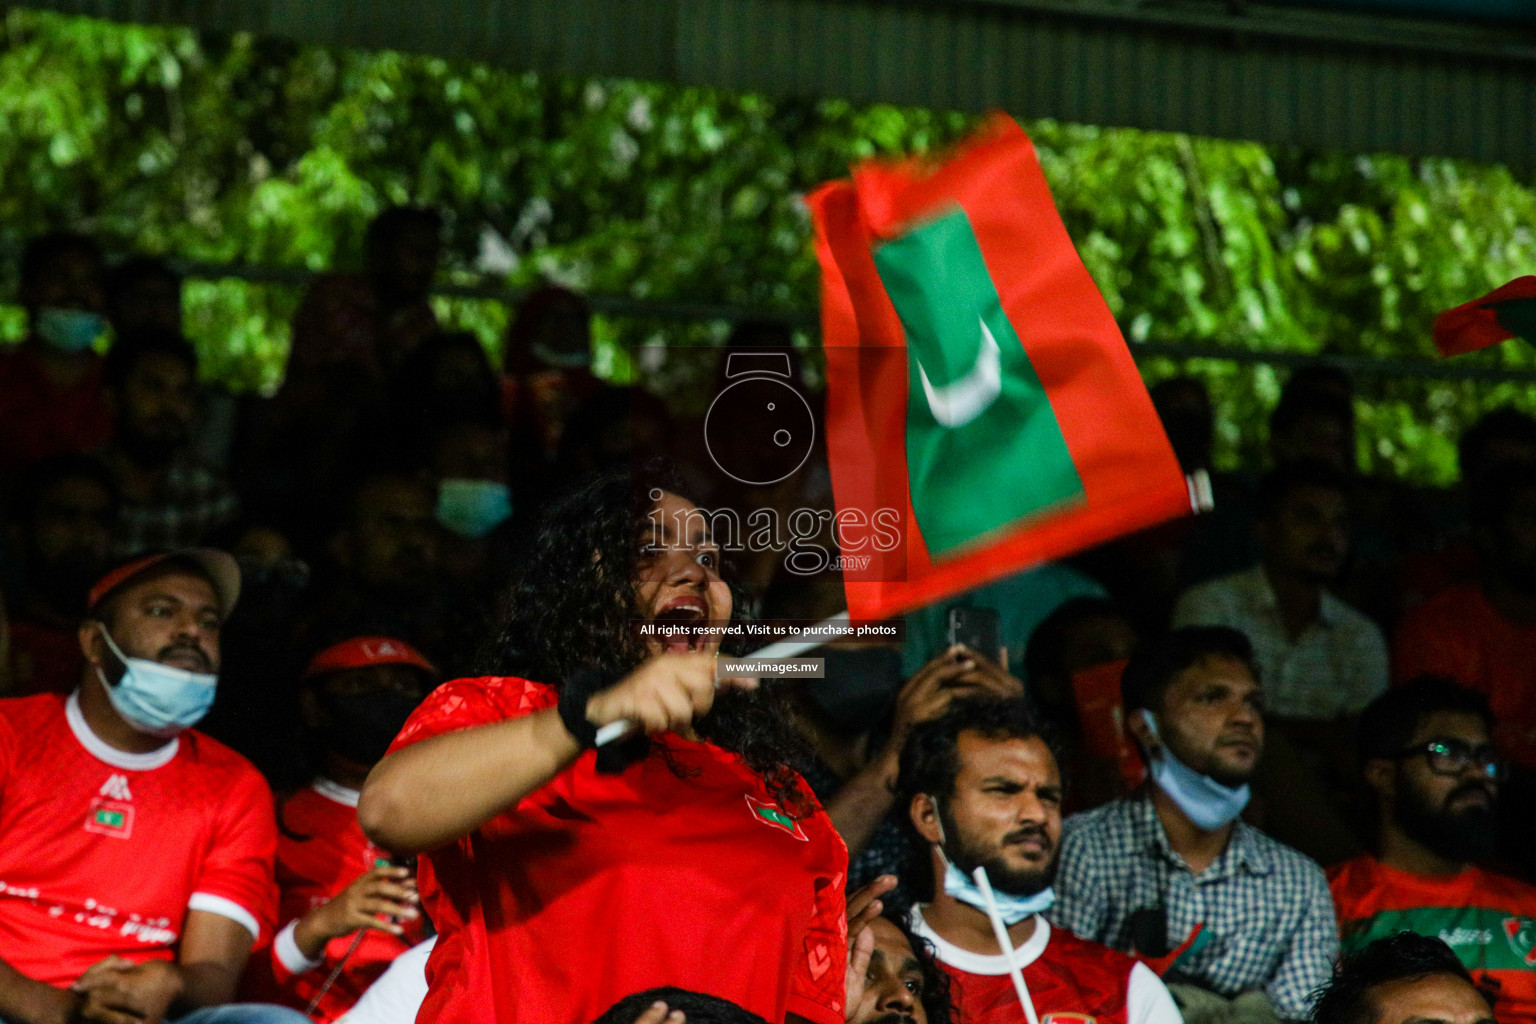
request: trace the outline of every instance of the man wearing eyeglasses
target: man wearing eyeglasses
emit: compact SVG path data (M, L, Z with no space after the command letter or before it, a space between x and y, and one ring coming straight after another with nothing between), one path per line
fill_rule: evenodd
M1441 939L1453 950L1490 1001L1501 1024L1536 1024L1536 888L1478 867L1497 847L1496 813L1502 769L1491 742L1492 716L1485 698L1442 677L1423 676L1386 692L1363 712L1358 727L1364 779L1376 798L1377 814L1376 856L1365 855L1335 867L1328 875L1340 922L1343 953L1354 953L1380 938L1407 931Z

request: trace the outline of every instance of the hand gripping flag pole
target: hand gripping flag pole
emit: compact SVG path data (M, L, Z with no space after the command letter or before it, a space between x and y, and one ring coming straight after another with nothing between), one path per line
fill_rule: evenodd
M988 917L1013 982L1014 987L1028 1024L1040 1024L1020 967L1015 961L1013 945L997 905L995 896L984 867L978 865L973 874L973 878L986 901Z
M827 618L807 632L812 634L811 638L779 641L768 645L747 657L754 659L776 659L793 657L826 643L826 632L833 627L848 624L849 613L845 611ZM595 746L602 747L621 738L634 728L634 723L626 718L605 725L596 731Z

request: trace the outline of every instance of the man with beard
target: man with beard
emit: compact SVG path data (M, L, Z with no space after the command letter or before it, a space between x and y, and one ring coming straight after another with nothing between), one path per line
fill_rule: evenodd
M1066 827L1053 921L1081 937L1146 956L1170 958L1164 977L1229 1000L1262 998L1280 1020L1307 1020L1315 991L1327 980L1338 946L1333 907L1322 872L1314 862L1238 820L1249 798L1248 783L1264 744L1263 694L1253 668L1251 647L1241 633L1221 626L1179 629L1133 654L1121 681L1126 724L1148 767L1149 783L1130 796L1072 818ZM1207 1001L1202 994L1173 987L1185 1006Z
M228 1006L252 945L271 936L274 827L270 790L246 760L192 728L212 704L220 662L219 632L240 591L238 567L223 551L193 550L142 558L109 572L91 590L78 638L86 659L77 690L68 697L46 694L0 702L0 966L0 1019L14 1023L176 1020L182 1024L303 1024L304 1018L284 1007Z
M916 727L903 748L897 788L918 840L909 886L932 897L911 911L912 932L934 945L937 957L952 981L951 998L959 1019L971 1024L1016 1024L1027 1019L1012 979L1012 968L1020 968L1038 1019L1091 1019L1103 1024L1179 1024L1181 1018L1168 992L1152 971L1127 956L1053 928L1042 913L1051 906L1061 828L1062 781L1054 755L1026 702L970 699L954 703L942 717ZM984 867L1012 948L1003 951L973 873Z
M127 557L149 551L195 545L232 520L239 506L234 493L222 476L194 461L189 444L197 409L197 357L191 345L175 331L150 329L121 338L106 357L105 376L117 414L116 430L102 457L115 476L122 497L116 541L117 554Z
M1451 948L1490 1001L1500 1022L1536 1023L1536 888L1477 866L1494 852L1497 835L1495 816L1501 769L1489 737L1494 721L1484 698L1443 678L1425 676L1390 691L1372 704L1361 717L1359 734L1364 776L1377 801L1377 852L1342 864L1329 871L1345 953L1356 952L1376 940L1405 930L1441 939Z
M13 697L45 692L67 693L78 684L83 658L77 634L91 586L106 567L112 528L116 517L117 494L113 478L100 463L83 455L57 455L38 464L22 479L15 510L15 544L22 554L22 585L12 606L10 669Z
M1381 631L1370 619L1326 590L1344 568L1348 539L1348 481L1339 470L1320 462L1283 465L1264 480L1258 492L1255 531L1261 554L1259 563L1247 570L1194 587L1181 597L1173 612L1173 626L1220 625L1238 629L1251 641L1259 677L1264 680L1268 714L1281 720L1324 723L1357 713L1387 686L1388 650Z

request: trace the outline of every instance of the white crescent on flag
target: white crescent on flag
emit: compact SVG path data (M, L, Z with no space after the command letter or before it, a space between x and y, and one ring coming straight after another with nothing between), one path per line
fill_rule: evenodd
M936 421L943 426L952 429L963 427L973 421L986 411L1001 393L1001 353L998 345L984 318L978 317L981 331L981 343L973 366L964 376L938 388L933 387L918 359L919 372L929 408Z

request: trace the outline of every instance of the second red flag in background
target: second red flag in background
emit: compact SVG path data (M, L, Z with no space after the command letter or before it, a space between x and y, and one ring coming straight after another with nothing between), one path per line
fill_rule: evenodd
M1514 280L1477 299L1441 313L1436 317L1433 327L1433 339L1441 354L1447 357L1481 349L1519 336L1536 345L1536 276L1526 276Z

